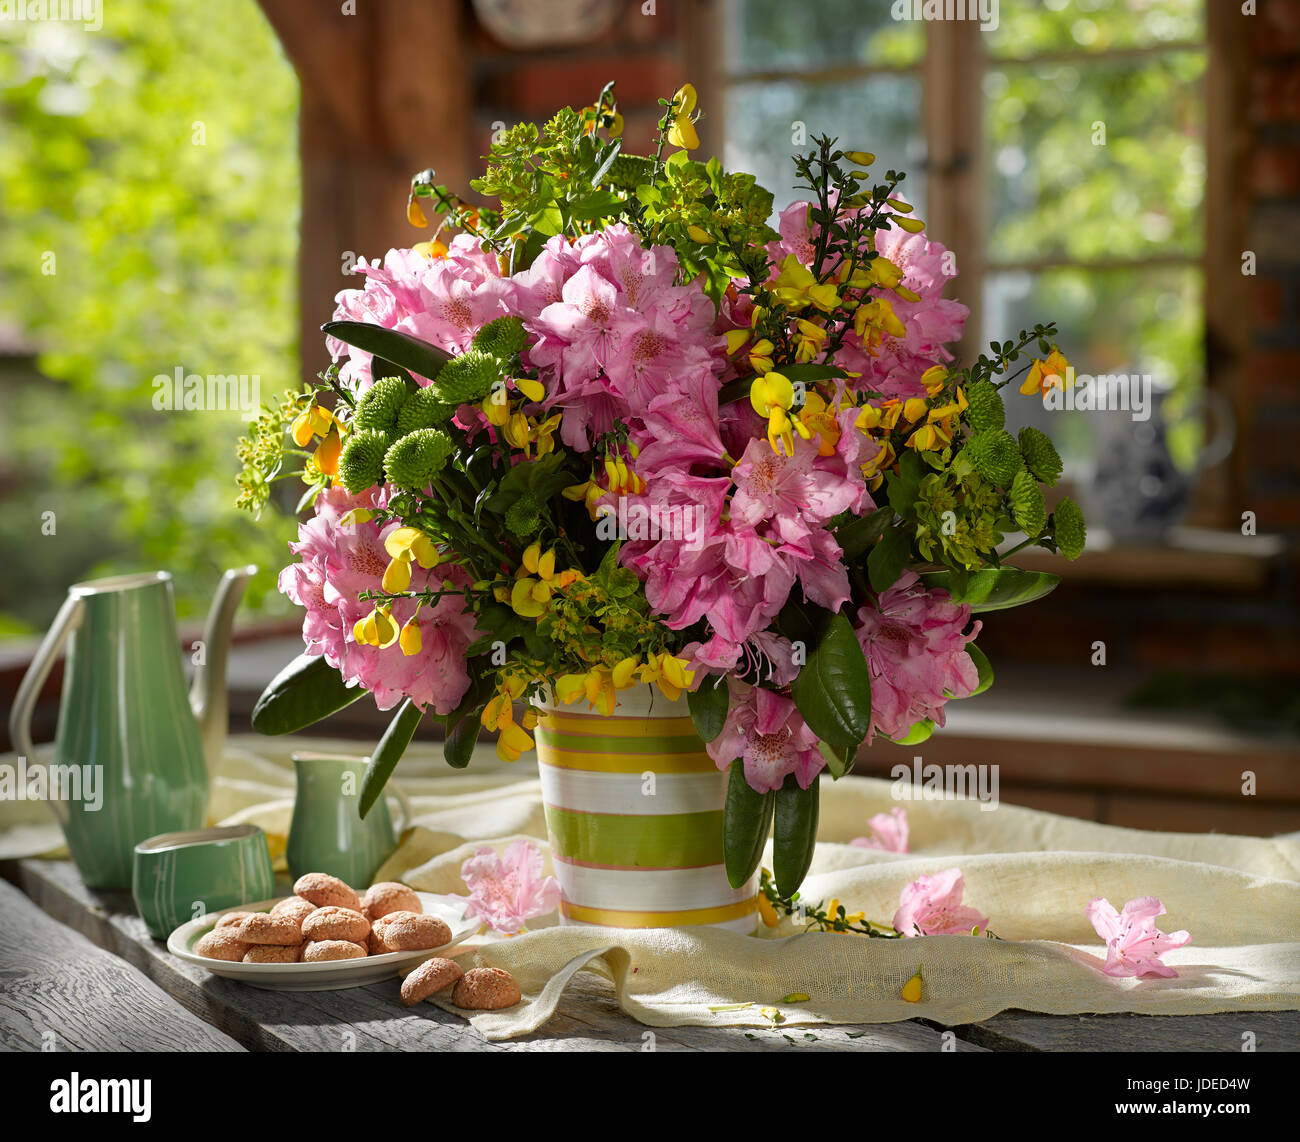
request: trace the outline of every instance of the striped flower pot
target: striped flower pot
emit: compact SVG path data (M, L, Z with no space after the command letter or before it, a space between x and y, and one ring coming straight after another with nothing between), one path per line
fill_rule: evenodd
M685 700L671 702L645 685L620 693L613 717L583 711L583 704L560 706L540 705L536 736L542 792L555 872L562 888L561 921L566 924L595 924L619 927L665 927L711 925L748 933L756 926L757 878L738 889L731 888L724 869L723 816L727 775L717 769L693 727Z

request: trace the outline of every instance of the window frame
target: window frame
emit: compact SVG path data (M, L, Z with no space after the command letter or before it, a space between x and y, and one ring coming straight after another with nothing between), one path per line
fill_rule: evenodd
M781 71L782 78L809 74L821 79L907 73L919 74L922 97L920 121L925 144L926 228L957 254L961 300L971 309L963 337L954 348L959 360L971 360L980 353L983 297L988 273L1076 266L1086 271L1167 265L1199 266L1203 279L1204 374L1206 391L1223 394L1233 411L1239 429L1248 423L1249 405L1242 374L1250 340L1241 258L1247 247L1248 203L1237 187L1250 149L1246 118L1249 52L1243 20L1233 18L1236 8L1205 0L1205 39L1093 52L1049 51L1023 57L988 59L975 21L928 21L924 54L917 65L907 67L837 66L833 68ZM1201 255L1078 262L1063 258L999 262L985 256L985 197L987 182L983 143L983 75L987 64L1143 58L1181 50L1206 51L1206 190L1202 210L1204 236ZM729 84L777 75L764 71L733 76L724 73L722 0L686 0L683 23L683 58L710 113L700 123L701 144L709 153L720 154L725 132L726 90ZM1187 526L1236 527L1240 491L1245 487L1244 449L1237 447L1223 464L1198 472Z

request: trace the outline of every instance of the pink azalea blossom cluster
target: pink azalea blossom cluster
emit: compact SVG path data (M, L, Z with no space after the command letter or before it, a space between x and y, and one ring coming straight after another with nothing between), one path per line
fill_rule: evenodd
M454 709L470 685L464 652L475 636L474 618L463 611L463 598L458 592L445 595L434 605L419 608L413 599L397 599L392 606L392 617L400 626L413 618L421 634L421 650L413 655L356 642L352 628L373 610L374 603L358 599L362 591L380 591L382 577L389 560L383 541L398 523L381 528L376 523L343 518L348 512L380 506L380 495L350 496L340 488L331 488L317 498L314 517L299 526L299 542L288 545L300 560L286 567L279 576L279 590L306 611L302 630L307 654L324 656L349 685L359 685L374 694L379 709L389 709L406 697L443 715ZM446 582L458 587L469 581L467 575L454 564L427 570L415 567L411 586L417 591Z
M668 629L682 630L702 621L707 634L684 651L699 671L732 674L757 665L768 682L783 688L798 672L790 644L773 632L772 622L793 594L835 612L851 599L848 570L829 524L836 516L875 509L861 472L880 447L854 426L855 406L833 413L839 430L832 447L798 436L789 454L768 444L764 422L744 400L719 404L720 389L741 371L727 355L724 331L748 326L748 298L730 291L718 312L697 281L679 285L677 256L669 246L646 247L622 224L574 240L552 237L529 267L511 277L467 235L456 237L441 258L409 250L391 250L381 264L358 263L366 285L339 293L336 316L403 331L457 354L467 349L480 326L501 315L520 316L530 339L523 364L536 370L546 395L537 412L562 412L559 436L568 449L589 455L597 477L607 456L594 454L595 441L620 423L628 429L627 460L644 486L638 500L663 518L690 507L698 528L623 543L619 559L641 578L648 603ZM308 608L306 643L390 705L403 694L447 710L466 687L464 665L454 660L472 637L473 624L453 597L419 614L425 649L411 660L353 642L351 624L369 605L355 602L356 590L377 585L385 563L380 532L371 524L340 525L341 492L322 495L294 550L303 559L281 575L281 589ZM974 690L978 672L964 648L980 627L965 631L970 612L908 574L855 617L873 683L873 730L895 738L926 717L942 725L944 702ZM907 334L867 346L849 331L833 363L860 375L852 387L901 396L919 395L924 369L952 358L943 345L960 335L966 309L939 296L951 271L943 246L896 228L879 231L875 242L919 300L895 302ZM731 679L732 705L723 734L709 748L721 768L740 755L754 788L775 789L791 773L806 788L826 762L789 696ZM787 254L809 265L815 239L805 202L786 209L771 254L774 277ZM359 392L372 384L369 354L331 340L341 378ZM482 416L462 407L457 423L493 431ZM600 502L617 509L620 489L607 491Z

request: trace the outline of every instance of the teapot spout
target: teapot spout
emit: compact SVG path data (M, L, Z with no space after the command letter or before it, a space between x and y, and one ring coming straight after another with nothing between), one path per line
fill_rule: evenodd
M206 765L211 773L221 759L227 733L228 714L227 665L234 615L249 580L259 569L254 565L226 570L219 585L206 620L200 657L195 672L190 695L191 706L198 723Z

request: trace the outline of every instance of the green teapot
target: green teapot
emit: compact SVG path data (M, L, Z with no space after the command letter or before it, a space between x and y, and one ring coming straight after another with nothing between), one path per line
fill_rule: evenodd
M20 684L9 719L10 740L27 767L29 791L34 782L60 822L74 860L88 886L105 889L130 889L135 844L159 834L202 827L209 797L209 770L221 759L227 728L226 666L234 613L255 566L226 571L213 601L201 643L194 647L195 676L187 694L170 573L151 572L98 579L74 584ZM67 653L53 759L46 765L37 765L31 734L31 716L42 687L65 644Z

